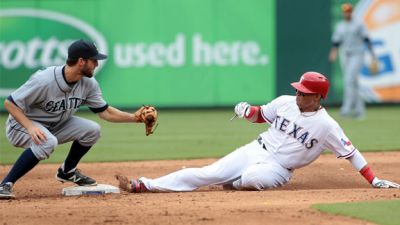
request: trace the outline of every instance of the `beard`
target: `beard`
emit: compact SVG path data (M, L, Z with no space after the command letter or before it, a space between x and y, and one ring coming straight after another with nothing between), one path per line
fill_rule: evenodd
M86 66L81 69L81 74L86 77L90 78L93 77L93 70L92 70L88 67Z

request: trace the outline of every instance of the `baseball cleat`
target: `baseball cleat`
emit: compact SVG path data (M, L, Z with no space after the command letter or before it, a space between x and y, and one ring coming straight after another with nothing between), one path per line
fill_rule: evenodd
M10 182L6 182L8 183L0 184L0 199L14 199L15 197L12 192L12 188L13 184Z
M147 192L148 190L145 186L143 182L139 179L135 179L129 180L126 176L120 175L115 175L115 177L119 182L119 188L120 188L125 191L132 193L138 193Z
M79 171L81 170L75 169L74 171L66 173L65 174L61 168L59 168L55 178L61 182L72 182L80 186L93 186L97 185L97 182L93 179L84 175Z

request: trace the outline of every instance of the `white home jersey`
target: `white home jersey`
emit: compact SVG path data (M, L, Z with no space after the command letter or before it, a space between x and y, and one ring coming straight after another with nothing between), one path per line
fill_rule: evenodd
M335 120L329 116L325 109L321 107L318 111L302 113L297 105L295 96L281 96L266 105L261 106L261 113L264 119L270 123L271 127L265 132L260 135L265 146L268 151L272 152L277 161L284 167L290 169L296 169L307 165L316 160L321 153L327 149L331 150L339 157L347 158L353 155L356 150L351 143Z
M203 186L215 184L229 184L235 189L252 189L261 190L278 187L287 183L292 176L294 169L305 166L315 160L326 149L332 150L337 157L346 158L350 157L357 152L340 127L327 113L322 106L317 112L301 113L297 105L295 96L282 96L265 105L261 106L261 114L271 125L266 132L261 133L259 138L239 148L210 165L199 168L186 168L155 179L141 177L140 180L149 191L190 191Z

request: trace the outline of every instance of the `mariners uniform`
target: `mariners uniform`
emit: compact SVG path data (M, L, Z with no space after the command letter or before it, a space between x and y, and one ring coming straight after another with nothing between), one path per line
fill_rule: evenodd
M68 49L68 57L65 65L49 67L36 73L23 85L10 95L4 104L10 115L7 121L6 134L11 144L25 149L14 164L10 171L0 183L0 199L9 199L14 197L12 190L15 182L36 166L39 161L50 157L57 145L72 141L70 150L65 160L56 173L56 179L62 182L72 182L81 186L97 185L95 180L83 174L77 169L77 165L83 156L87 153L100 137L100 126L92 121L74 116L73 115L82 105L86 105L102 119L111 122L145 123L146 135L150 135L157 118L157 110L153 107L144 106L133 113L124 112L108 105L103 98L97 81L93 78L95 69L98 65L98 60L107 59L106 55L99 53L94 43L90 41L79 40L72 43Z
M35 144L26 130L10 114L7 121L6 134L11 144L17 147L30 148L35 156L40 160L47 159L51 154L57 145L76 140L81 144L85 146L91 146L96 143L100 136L100 126L96 123L92 121L74 116L74 113L83 105L87 105L93 112L103 112L108 106L103 98L98 84L95 79L84 77L75 84L68 84L64 77L64 66L54 66L36 72L28 81L9 96L8 99L20 108L25 114L29 118L46 133L47 141L43 144Z
M348 116L362 118L365 116L365 103L362 98L360 91L360 85L358 80L364 60L365 43L366 42L372 53L372 49L370 41L368 37L368 32L362 21L356 20L355 18L351 18L352 7L348 4L344 4L342 7L344 13L348 13L350 14L348 19L340 21L336 26L335 30L332 37L333 48L340 48L340 62L341 68L344 74L344 90L343 101L341 109L341 114L344 116Z
M95 69L98 65L98 61L108 57L98 52L94 42L79 40L72 43L68 49L68 58L65 65L49 67L39 71L32 75L28 81L11 94L5 102L5 107L10 114L7 121L6 135L10 143L15 146L25 148L9 172L0 184L0 199L13 198L12 188L15 182L37 165L39 161L49 158L57 145L72 141L71 148L65 160L56 173L56 178L61 182L67 181L84 186L97 184L95 180L82 174L76 167L80 160L90 149L100 137L100 126L93 121L73 116L76 111L83 105L87 105L93 111L97 113L109 112L109 107L103 98L97 81L92 78Z

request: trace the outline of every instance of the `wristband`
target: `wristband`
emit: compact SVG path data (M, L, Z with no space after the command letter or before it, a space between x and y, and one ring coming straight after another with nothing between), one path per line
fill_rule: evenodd
M374 173L371 169L369 165L368 165L364 167L360 170L361 175L362 175L368 182L372 184L372 180L373 181L375 177Z
M246 110L245 114L245 118L251 122L256 123L262 123L266 122L261 115L261 107L259 106L251 106Z

